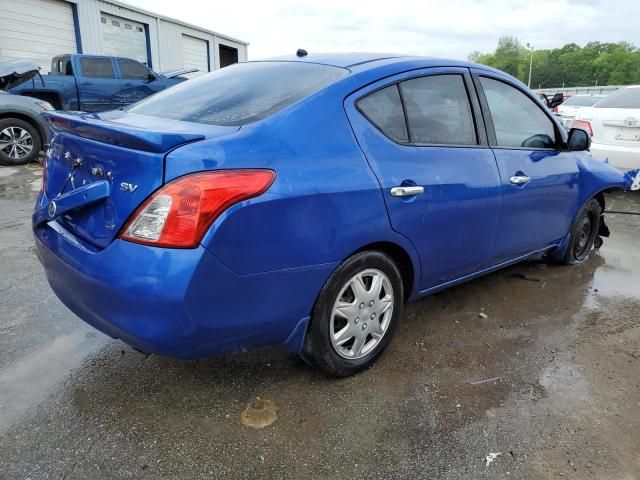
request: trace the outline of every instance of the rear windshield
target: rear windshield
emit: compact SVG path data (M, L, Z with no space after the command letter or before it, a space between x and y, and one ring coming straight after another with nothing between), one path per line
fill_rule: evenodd
M233 65L179 84L131 106L128 110L133 113L190 122L218 125L231 125L238 126L262 119L315 92L349 73L346 69L322 65L298 62L251 62Z
M595 108L610 108L633 109L640 109L640 88L625 88L616 91L595 105Z
M605 97L599 96L584 96L573 96L568 98L562 105L571 106L593 106L597 102Z

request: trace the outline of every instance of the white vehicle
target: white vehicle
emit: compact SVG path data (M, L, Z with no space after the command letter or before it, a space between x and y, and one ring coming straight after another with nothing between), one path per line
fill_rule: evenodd
M574 119L569 126L576 128L583 128L592 134L592 142L590 150L594 158L601 160L608 159L612 166L625 171L640 168L640 85L622 88L614 92L590 108L584 108L579 114L580 119Z
M560 118L563 124L568 127L573 119L578 117L580 111L586 107L591 107L601 100L605 98L605 96L599 95L573 95L566 100L556 108L556 113Z

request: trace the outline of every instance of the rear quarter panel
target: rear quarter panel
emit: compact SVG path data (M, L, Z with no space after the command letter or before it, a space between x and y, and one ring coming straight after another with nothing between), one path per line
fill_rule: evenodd
M376 242L386 241L401 245L418 266L413 247L402 237L391 230L380 187L355 140L342 105L344 94L337 85L320 92L262 121L243 127L237 135L217 141L205 141L182 147L168 155L166 161L166 181L195 171L238 168L269 168L276 172L276 181L265 194L232 207L216 220L203 240L204 245L236 273L245 274L339 262L364 246Z

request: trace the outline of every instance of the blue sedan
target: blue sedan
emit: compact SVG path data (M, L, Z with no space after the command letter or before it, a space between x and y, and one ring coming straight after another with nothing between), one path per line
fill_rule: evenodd
M581 263L609 232L603 222L604 192L629 187L629 178L589 155L589 136L582 130L566 131L523 84L500 71L461 61L367 54L307 54L303 51L294 56L234 65L176 86L123 110L103 113L48 113L53 136L46 160L43 185L32 221L38 252L53 291L75 314L101 331L145 352L184 358L218 355L269 345L279 345L335 376L349 376L369 366L387 347L400 321L403 303L537 255L566 264Z

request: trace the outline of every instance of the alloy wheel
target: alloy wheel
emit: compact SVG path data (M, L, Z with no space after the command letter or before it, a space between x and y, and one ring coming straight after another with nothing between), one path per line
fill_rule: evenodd
M10 126L0 132L0 150L8 157L16 160L20 160L31 154L33 147L33 139L30 133L26 130L20 127L14 126Z

